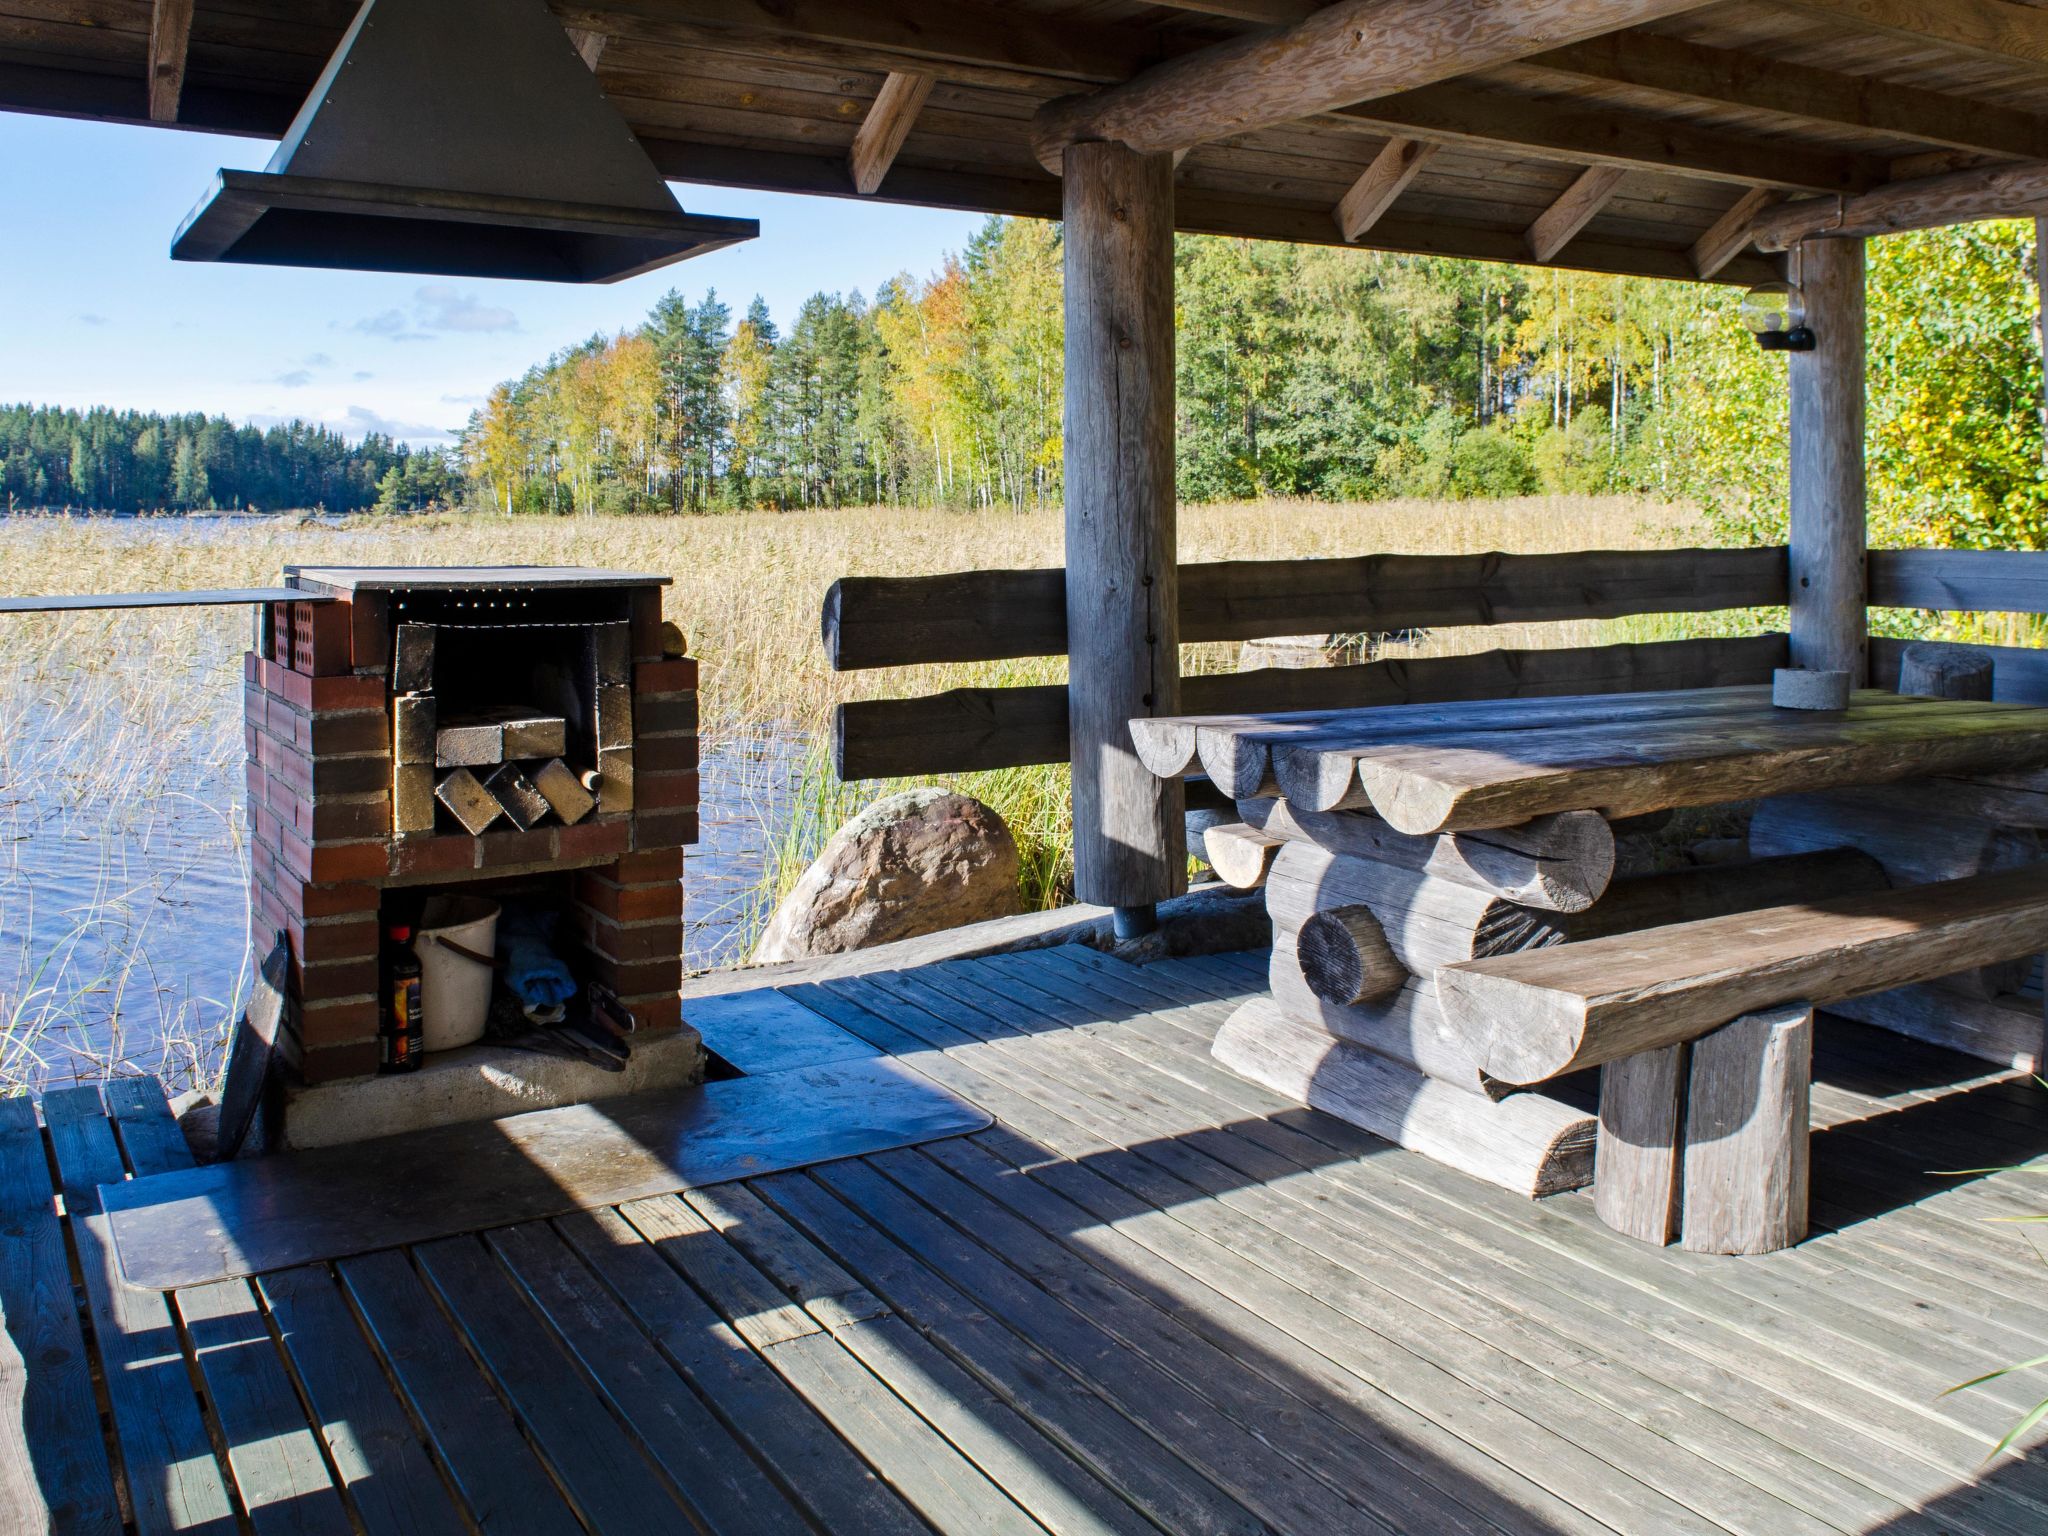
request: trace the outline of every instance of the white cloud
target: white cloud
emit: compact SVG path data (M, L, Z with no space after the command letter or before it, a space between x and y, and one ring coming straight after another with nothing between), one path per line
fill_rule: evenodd
M107 317L96 313L82 313L76 317L80 323L92 327L99 327L108 324Z
M518 331L520 322L510 309L481 304L473 294L458 293L451 285L434 284L422 287L416 291L415 319L422 328L430 330L485 333Z
M304 359L304 365L309 368L325 368L333 365L333 358L324 352L316 352L311 354Z
M356 370L353 375L354 381L366 381L375 377L375 374L369 370Z
M277 375L274 382L286 388L301 388L311 384L314 375L308 370L301 368Z
M359 318L352 326L355 331L395 342L430 341L434 338L412 329L404 311L392 308L375 315Z
M445 393L439 397L443 404L473 406L483 403L484 396L472 393Z
M358 436L374 433L417 444L442 444L452 442L455 435L450 429L430 424L404 421L388 417L361 405L351 405L347 409L345 417L329 424L347 435Z

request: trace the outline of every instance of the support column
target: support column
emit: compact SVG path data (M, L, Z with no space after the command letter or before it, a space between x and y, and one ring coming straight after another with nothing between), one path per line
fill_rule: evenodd
M1064 199L1066 583L1076 885L1079 900L1125 909L1141 924L1150 905L1184 891L1186 882L1184 795L1180 780L1160 781L1137 760L1127 725L1134 716L1173 714L1179 708L1173 301L1173 160L1170 154L1141 154L1113 142L1085 142L1064 150Z
M1803 292L1807 322L1817 341L1813 351L1790 353L1790 649L1793 666L1851 672L1854 687L1868 680L1865 471L1865 241L1816 237L1794 247L1790 260Z

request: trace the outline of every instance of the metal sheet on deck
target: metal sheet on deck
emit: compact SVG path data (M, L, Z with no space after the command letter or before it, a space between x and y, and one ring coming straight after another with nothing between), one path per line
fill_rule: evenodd
M979 1131L992 1117L914 1071L887 1059L839 1061L676 1092L663 1091L269 1158L215 1165L101 1187L124 1277L134 1287L168 1290L359 1254Z

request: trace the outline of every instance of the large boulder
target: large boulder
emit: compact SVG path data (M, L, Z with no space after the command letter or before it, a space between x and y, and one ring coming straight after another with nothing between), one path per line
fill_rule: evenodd
M927 787L879 799L837 831L773 915L751 958L758 964L843 952L1021 912L1018 852L1012 834L994 810L966 795Z

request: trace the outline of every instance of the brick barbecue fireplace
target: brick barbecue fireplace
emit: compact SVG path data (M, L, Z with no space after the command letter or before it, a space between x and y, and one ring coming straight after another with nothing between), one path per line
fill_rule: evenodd
M265 605L244 670L254 932L259 955L283 932L291 961L279 1050L289 1078L304 1086L376 1073L379 1063L379 943L382 924L413 920L425 896L454 892L516 898L557 914L557 939L580 982L611 989L637 1032L675 1032L680 1025L683 847L697 839L697 663L664 647L660 576L572 568L286 568L285 581L307 598Z

